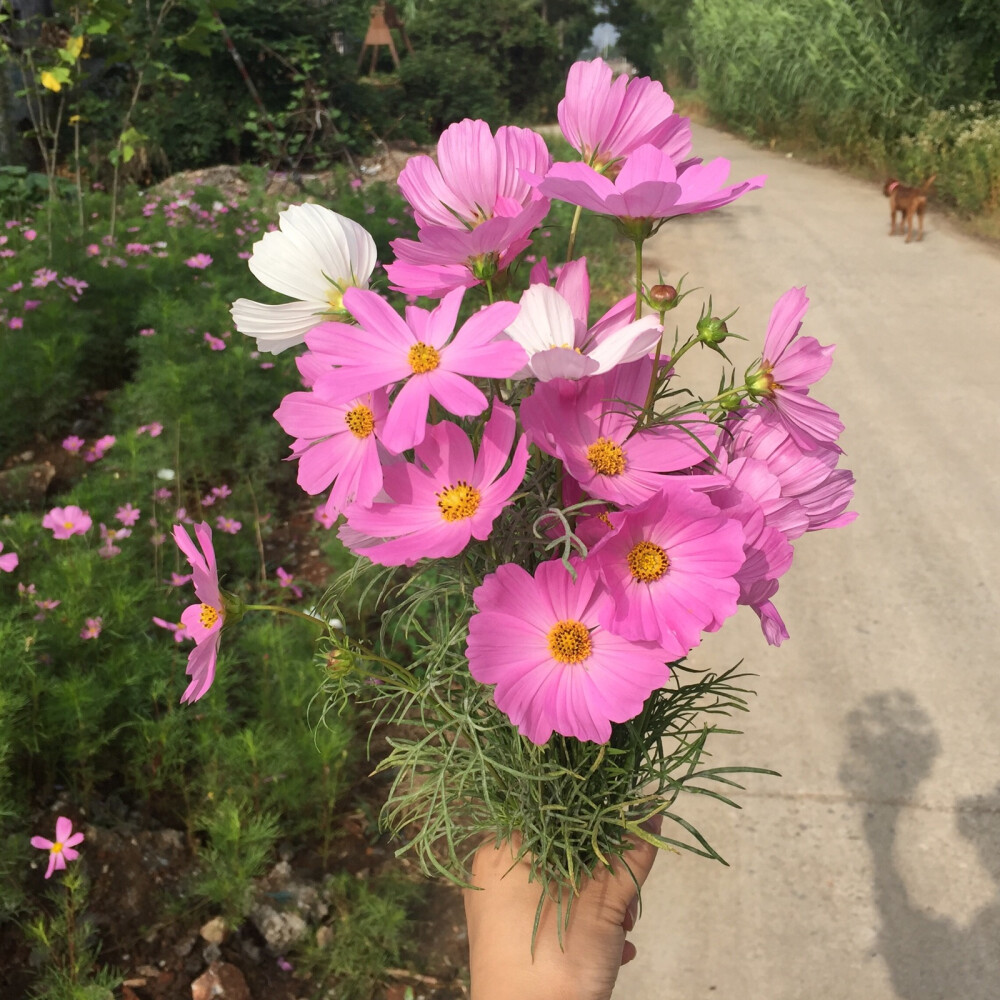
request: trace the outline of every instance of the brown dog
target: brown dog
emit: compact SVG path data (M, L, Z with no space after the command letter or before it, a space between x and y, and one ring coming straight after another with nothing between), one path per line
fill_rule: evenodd
M905 230L907 234L905 242L910 242L913 230L914 216L918 218L919 226L917 239L922 241L924 213L927 203L927 195L937 174L932 174L920 188L902 185L896 178L889 178L884 185L883 193L889 200L891 223L890 235L896 235L896 213L901 215L900 234Z

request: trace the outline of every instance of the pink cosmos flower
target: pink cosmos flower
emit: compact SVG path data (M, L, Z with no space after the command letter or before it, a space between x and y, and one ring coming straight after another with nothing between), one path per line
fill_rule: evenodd
M131 536L131 528L109 529L102 523L99 525L102 544L98 551L99 555L103 558L111 558L121 553L120 547L116 546L114 542Z
M766 177L759 176L735 185L723 186L729 172L729 160L718 158L707 163L691 162L681 170L667 153L648 144L639 147L627 157L614 181L583 163L555 163L545 176L525 175L541 194L583 207L596 213L628 220L641 220L649 224L677 216L704 212L730 203L748 191L762 187Z
M156 332L154 328L143 328L138 331L139 335L145 337L150 337L154 336Z
M36 300L28 299L24 301L23 306L25 311L32 311L38 308L42 304L40 300Z
M327 530L332 529L335 524L337 519L337 515L332 515L327 511L325 503L314 508L313 520Z
M55 539L67 539L76 534L85 534L91 527L93 522L89 514L76 505L69 505L64 508L60 507L53 507L45 516L42 521L42 527L52 530Z
M292 456L298 460L298 484L306 493L314 495L332 487L326 506L328 513L335 518L348 504L370 505L382 488L383 476L378 444L383 432L388 411L388 396L383 388L343 403L332 403L322 386L308 392L294 392L285 396L274 416L284 430L295 438L291 446Z
M524 478L529 453L523 435L512 449L517 419L508 406L496 401L485 427L478 455L474 455L472 444L458 425L447 421L432 425L423 441L415 447L415 463L398 462L384 468L384 488L390 502L377 502L367 510L356 506L347 510L347 525L341 529L340 538L354 551L381 565L412 565L422 558L446 558L460 553L473 537L486 540L496 519ZM501 474L509 459L509 469Z
M493 137L487 122L467 119L449 126L439 139L436 162L428 156L411 157L397 181L419 227L417 241L398 239L391 244L398 260L386 268L394 287L405 292L440 296L457 287L468 287L502 270L529 244L528 235L546 216L549 202L522 179L522 172L545 173L552 161L543 139L529 129L502 126Z
M47 616L47 612L53 610L61 604L61 601L57 599L43 599L35 601L36 606L39 610L34 617L34 621L44 621Z
M456 333L455 326L465 289L451 291L432 312L413 306L406 308L405 322L377 293L348 288L343 303L360 325L356 327L338 323L324 323L306 335L307 346L323 353L338 368L319 377L314 385L332 403L345 403L375 390L401 383L388 413L380 439L390 451L398 454L418 444L424 437L430 397L436 398L447 411L461 417L477 415L485 410L489 401L468 377L504 378L514 374L526 361L524 349L511 341L497 338L516 316L517 305L501 301L475 312Z
M71 435L62 441L62 448L72 454L77 454L85 444L85 440L77 435Z
M24 325L24 321L22 317L17 316L9 318L8 322L9 329L22 329Z
M171 586L177 587L185 585L193 579L193 574L179 574L175 572L171 572L171 579L168 581Z
M588 559L596 565L614 601L602 613L601 624L626 638L656 641L671 661L684 657L700 642L701 631L735 613L739 588L735 576L744 562L744 535L740 525L721 513L707 497L691 489L680 477L666 479L661 490L637 508L607 515L614 529L593 548Z
M174 641L178 643L187 639L194 638L189 633L187 627L181 623L175 623L169 622L161 618L154 616L152 619L155 624L172 632Z
M211 494L215 497L221 499L229 497L232 493L232 490L225 484L211 488Z
M137 436L148 433L151 438L155 438L161 435L163 430L163 425L158 422L154 422L147 425L140 425L136 430Z
M34 241L37 237L37 232L32 229L28 229L22 233L25 239L30 242Z
M576 379L605 372L619 364L644 358L660 339L661 329L656 316L646 316L634 322L634 295L613 307L589 331L587 325L590 291L585 258L567 263L560 271L555 288L543 283L533 283L521 296L519 313L507 329L508 336L523 347L528 355L528 366L515 374L515 378L535 377L543 381L559 378Z
M654 643L634 641L608 631L601 622L611 599L593 568L581 563L575 581L560 561L539 564L533 576L517 564L502 564L473 593L477 611L470 619L466 653L472 676L481 683L495 685L494 700L523 736L541 746L555 733L603 744L611 737L611 723L627 721L638 714L650 693L667 682L670 672L663 653Z
M834 444L845 427L832 409L808 396L809 387L825 375L832 363L833 345L823 347L814 337L797 337L809 302L804 288L792 288L781 297L773 308L767 330L760 366L754 372L748 372L746 381L753 397L761 400L761 406L775 412L797 445L806 450Z
M203 507L206 507L214 505L217 499L214 495L210 494L202 497L200 502Z
M96 639L101 633L104 619L100 616L95 617L86 619L84 628L80 631L80 638L84 640Z
M185 260L185 263L189 268L202 270L208 268L213 262L212 256L206 253L198 253Z
M62 280L63 286L70 288L78 295L82 294L85 289L89 287L89 283L83 280L68 276L65 276Z
M204 341L209 344L212 351L221 351L226 349L226 342L220 338L214 336L208 332L204 332Z
M141 514L141 509L134 507L130 501L116 510L115 518L126 527L131 527L135 525Z
M41 288L46 286L58 278L57 272L47 268L39 268L34 273L31 283L32 287L37 287Z
M84 456L86 462L94 462L103 458L105 454L116 442L116 437L113 435L105 435L95 441L93 445L87 451Z
M377 249L371 235L356 222L315 204L292 205L279 215L279 229L269 232L255 244L249 260L250 270L263 285L296 300L276 305L267 305L241 297L232 306L232 316L238 332L255 337L258 350L277 353L302 343L306 333L323 319L344 319L343 296L348 287L367 287L377 259Z
M565 96L557 108L558 120L565 138L582 156L585 162L601 172L642 145L650 144L666 152L676 163L689 154L691 147L690 121L673 113L673 102L660 83L647 77L629 78L626 73L615 77L610 66L599 58L588 62L576 62L569 69Z
M0 555L0 571L10 573L19 565L19 555L15 552L10 552L4 555ZM0 541L0 552L3 552L4 544Z
M38 836L32 837L30 842L32 847L49 851L49 860L45 878L50 878L54 871L66 869L68 861L72 861L79 857L79 852L73 849L85 839L83 833L73 833L72 821L66 817L59 816L56 823L55 842Z
M225 621L225 610L219 588L217 567L210 526L202 522L193 526L197 545L181 525L175 525L173 529L174 539L192 567L195 593L200 603L189 605L182 614L181 622L196 645L189 655L187 673L192 679L181 698L181 703L197 701L206 694L214 680L222 629Z
M286 571L284 568L279 566L276 571L280 587L289 589L295 597L301 599L303 595L302 589L294 583L294 576Z
M100 254L100 247L96 244L91 243L86 248L86 252L87 256L96 256Z
M628 507L641 502L664 487L664 474L686 469L704 460L715 437L714 425L696 414L685 417L682 426L659 426L635 432L636 414L643 407L654 362L646 358L576 384L560 380L537 384L531 397L522 400L520 415L530 442L563 461L567 471L590 496Z
M216 525L217 529L225 533L232 534L238 533L242 527L242 523L234 519L220 515L216 519Z

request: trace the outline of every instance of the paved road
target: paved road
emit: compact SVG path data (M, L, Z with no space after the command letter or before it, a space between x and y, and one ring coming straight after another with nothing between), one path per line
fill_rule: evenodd
M718 760L772 766L784 776L750 780L741 812L694 802L688 811L731 864L730 869L694 856L661 856L645 893L645 912L634 935L640 958L622 971L615 997L624 1000L996 1000L1000 995L1000 673L998 660L1000 441L1000 253L959 233L931 207L922 244L888 237L888 207L878 187L762 150L698 127L695 152L732 159L734 179L766 172L768 185L724 210L669 223L653 243L647 278L660 266L672 281L682 273L715 296L715 312L741 307L729 327L751 338L741 359L758 353L772 303L790 286L806 284L812 303L803 332L838 346L833 369L815 394L841 412L847 429L841 441L858 478L855 525L811 535L797 542L795 563L776 600L793 638L776 651L766 646L750 613L704 643L697 662L725 666L741 657L760 677L744 736L718 747ZM682 324L696 321L702 293L696 293L674 314Z

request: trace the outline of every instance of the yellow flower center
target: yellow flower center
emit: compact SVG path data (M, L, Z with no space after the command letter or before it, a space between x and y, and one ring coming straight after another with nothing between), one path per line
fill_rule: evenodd
M345 423L354 436L360 439L366 438L373 433L374 425L374 416L372 410L362 404L358 404L345 414Z
M553 657L558 663L573 664L580 663L590 656L592 645L588 629L583 623L575 620L565 620L556 623L549 631L547 636L548 646Z
M343 300L344 290L336 285L331 285L326 294L327 301L330 307L330 311L336 313L344 312Z
M480 492L465 481L459 481L456 485L446 487L437 493L437 504L445 521L452 522L471 517L476 513L481 499Z
M202 603L200 607L200 611L199 620L203 627L208 629L214 626L220 617L219 611L210 605Z
M74 527L74 523L68 520L63 522L63 527L68 530L72 530Z
M627 562L633 578L641 582L648 583L653 582L661 578L669 566L669 560L664 549L650 541L641 541L632 547L627 556Z
M594 470L597 474L613 476L621 474L625 470L626 462L624 453L620 445L604 437L601 437L587 449L587 459Z
M439 352L434 348L419 341L411 347L408 353L408 361L414 373L424 373L435 370L440 362Z
M62 842L56 842L51 845L50 852L53 854L58 854L62 853L64 846Z

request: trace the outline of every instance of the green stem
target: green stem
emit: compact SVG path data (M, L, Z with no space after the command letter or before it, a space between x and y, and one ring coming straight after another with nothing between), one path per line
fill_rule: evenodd
M582 214L582 206L577 206L572 220L566 254L566 258L567 262L572 259L573 252L575 247L576 238L580 221Z
M244 611L266 611L274 613L288 614L320 625L324 628L329 628L329 622L326 620L313 615L290 608L280 606L264 605L244 605Z
M636 252L635 256L636 264L636 280L635 278L636 296L634 320L641 319L642 307L642 300L643 284L642 280L643 258L643 239L636 239L635 244Z
M486 278L485 283L486 287L488 296L489 304L493 304L495 300L494 295L491 278Z
M659 374L660 360L662 349L662 336L661 339L657 344L652 371L643 410L637 425L637 430L647 425L652 415L652 408Z

